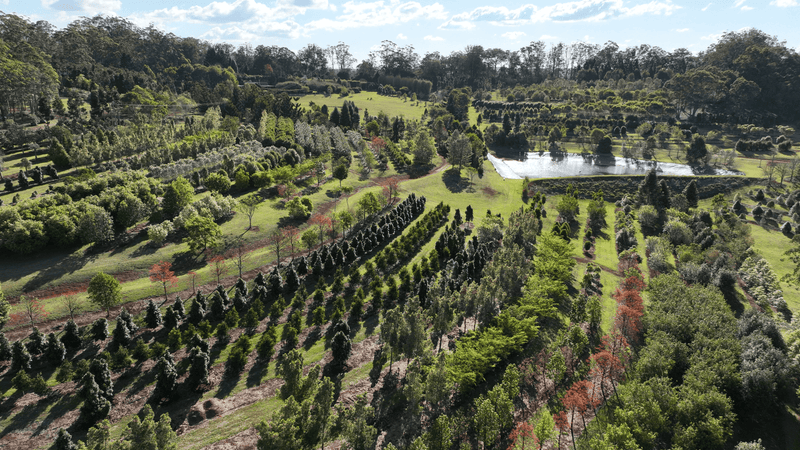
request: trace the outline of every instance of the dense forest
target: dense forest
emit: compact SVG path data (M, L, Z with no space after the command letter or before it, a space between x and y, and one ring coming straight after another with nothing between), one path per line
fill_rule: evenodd
M446 56L384 41L366 61L354 61L347 44L299 49L212 43L105 16L80 19L62 29L9 14L0 16L0 183L0 256L4 261L0 299L0 446L61 449L200 448L314 449L318 448L439 450L560 448L605 449L774 449L797 443L800 323L796 318L800 280L800 165L792 143L798 118L800 55L775 38L753 29L728 33L700 54L647 46L533 43L514 51L473 46ZM659 160L684 163L698 173L723 168L745 170L726 177L666 177L654 168L639 176L510 181L500 177L487 157L547 151L555 164L571 152L589 160L616 155L636 166Z

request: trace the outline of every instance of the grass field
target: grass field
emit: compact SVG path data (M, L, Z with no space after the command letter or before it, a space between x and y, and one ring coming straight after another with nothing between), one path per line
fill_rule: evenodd
M360 93L352 93L346 97L341 97L337 95L326 96L322 94L317 94L307 95L300 98L299 103L304 107L309 107L311 102L319 106L327 105L329 109L329 114L333 111L334 107L341 108L344 101L351 101L358 107L363 118L364 110L367 110L371 116L376 116L381 112L386 113L389 117L400 116L407 118L420 120L426 108L432 105L432 103L423 101L412 102L410 99L404 100L398 97L381 96L374 92L364 91Z

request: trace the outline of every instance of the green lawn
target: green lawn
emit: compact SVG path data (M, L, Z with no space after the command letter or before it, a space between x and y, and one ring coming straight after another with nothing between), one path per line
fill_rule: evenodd
M371 116L377 116L379 112L384 112L391 118L395 116L402 116L407 118L420 120L426 108L431 106L433 103L423 101L413 102L409 99L405 101L398 97L381 96L374 92L364 91L356 94L351 94L346 97L341 97L337 95L326 96L322 94L314 94L301 97L299 103L305 107L309 107L310 101L319 106L327 105L329 109L329 114L333 111L334 107L341 109L344 101L351 101L359 108L362 118L365 110L367 110Z

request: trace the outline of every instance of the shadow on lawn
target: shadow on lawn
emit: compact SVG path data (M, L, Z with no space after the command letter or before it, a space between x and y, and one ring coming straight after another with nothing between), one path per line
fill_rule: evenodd
M22 267L32 272L36 272L36 275L23 286L22 292L30 292L39 289L47 283L58 279L62 277L66 274L70 274L79 270L88 264L97 260L100 254L95 253L87 254L80 251L76 251L71 253L63 252L54 252L47 256L38 255L29 259L34 264L29 265L22 262ZM20 262L18 258L8 258L8 262L14 261L14 265L19 265ZM6 268L12 269L4 266L0 271L5 272Z
M468 179L461 177L460 171L456 168L452 168L444 172L442 179L447 189L453 193L459 193L465 191L470 185Z

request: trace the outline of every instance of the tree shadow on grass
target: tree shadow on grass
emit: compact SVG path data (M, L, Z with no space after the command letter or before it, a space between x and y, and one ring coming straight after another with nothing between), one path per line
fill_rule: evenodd
M376 329L379 324L379 315L376 313L368 316L364 318L363 324L365 331L365 336L370 336L374 334Z
M37 274L22 287L22 292L30 292L38 289L47 283L51 282L63 277L64 275L73 273L81 269L88 264L97 260L100 254L84 254L80 251L76 251L68 254L60 253L52 253L48 256L44 255L37 255L35 263L32 258L31 260L36 266L29 269ZM6 261L19 263L19 258L7 258ZM5 268L0 268L0 271L5 272ZM33 270L35 267L38 271Z
M155 253L155 252L162 247L157 247L149 243L144 245L143 245L132 252L131 255L133 257L138 257L150 255Z
M64 396L58 397L58 401L50 409L47 416L42 421L33 434L36 435L49 430L51 424L57 419L63 416L69 412L78 408L82 401L77 395L70 395L68 396Z
M226 367L224 375L222 380L219 385L217 392L215 395L216 398L223 399L230 395L235 388L241 378L241 372L233 372Z
M453 193L459 193L464 191L470 186L469 182L467 178L462 178L460 171L456 168L452 168L444 172L442 179L447 189Z
M315 329L308 333L308 334L304 340L302 346L305 351L310 350L322 336L320 327L315 327Z
M38 401L24 406L20 411L13 415L7 423L7 426L0 431L0 439L13 432L25 429L32 425L43 412L52 404L59 400L61 397L54 395L49 395L42 398ZM11 408L8 408L9 413Z
M265 360L259 359L252 367L248 373L246 381L246 385L248 388L260 385L268 374L270 362L269 360Z

